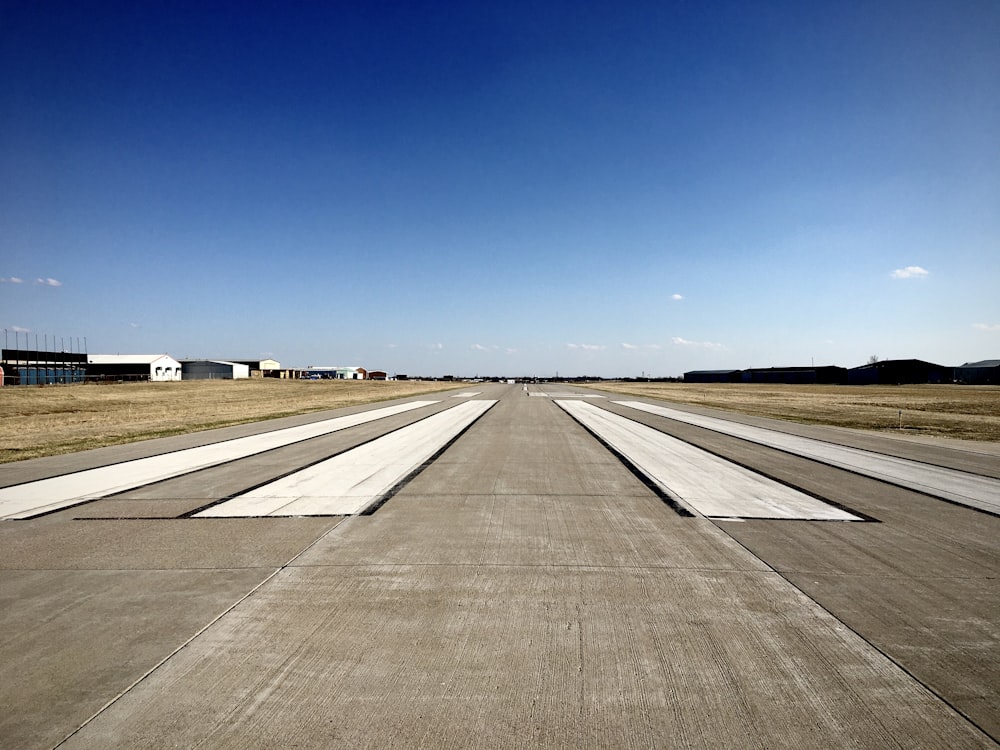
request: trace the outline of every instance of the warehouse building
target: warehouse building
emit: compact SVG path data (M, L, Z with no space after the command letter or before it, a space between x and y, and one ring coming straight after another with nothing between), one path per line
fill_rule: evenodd
M0 385L42 385L83 382L86 374L87 355L83 353L49 351L29 349L5 349L0 350Z
M181 380L182 370L180 362L166 354L135 355L87 354L87 380L168 382Z
M1000 359L986 360L977 362L965 363L955 369L955 380L960 383L971 385L1000 385Z
M802 367L753 368L743 371L742 376L743 382L752 383L809 384L843 384L847 382L847 372L846 368L835 366L817 366Z
M853 368L848 371L848 383L852 385L869 385L873 384L890 385L915 384L936 384L953 382L955 369L915 359L905 360L884 360Z
M268 377L280 377L281 369L279 361L271 359L249 359L235 358L228 361L238 364L247 365L249 372L249 377L253 378Z
M188 380L225 380L246 379L250 377L250 370L247 364L221 360L185 360L181 362L183 373L183 379Z
M742 370L700 370L698 371L691 371L683 373L683 379L685 383L737 383L742 381Z
M306 379L366 380L367 372L363 367L352 367L332 366L328 367L320 366L310 366L301 372L301 377Z

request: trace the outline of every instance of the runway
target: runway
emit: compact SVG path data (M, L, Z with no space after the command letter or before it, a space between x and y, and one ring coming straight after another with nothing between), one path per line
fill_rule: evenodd
M996 458L971 451L908 447L899 441L738 417L660 402L627 400L564 385L540 387L484 383L467 392L214 431L210 433L0 467L0 701L0 746L24 748L292 747L839 747L996 748L1000 723L1000 518L990 512ZM913 464L933 474L908 485Z

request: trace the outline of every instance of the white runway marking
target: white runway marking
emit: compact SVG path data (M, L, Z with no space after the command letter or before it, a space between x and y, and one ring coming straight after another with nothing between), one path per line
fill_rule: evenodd
M211 466L216 465L379 419L435 404L439 401L415 401L284 429L73 473L0 489L0 519L24 519Z
M858 449L720 419L632 401L616 401L615 403L761 444L884 481L994 513L1000 513L1000 480L992 478Z
M195 514L194 518L331 515L347 515L359 513L380 499L397 484L488 410L497 401L489 400L476 400L463 403L348 451Z
M462 393L454 394L450 397L454 398L469 398L480 394L482 392L460 392Z
M860 521L861 518L655 430L582 401L556 401L557 404L625 457L672 497L699 514L712 518L743 518Z
M567 392L556 392L530 391L528 395L549 398L570 398L593 399L604 399L606 396L594 394L586 394Z

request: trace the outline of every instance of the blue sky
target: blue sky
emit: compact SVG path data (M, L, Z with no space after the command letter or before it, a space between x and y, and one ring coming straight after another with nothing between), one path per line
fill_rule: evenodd
M169 353L176 357L274 357L287 366L351 364L411 375L678 375L687 370L820 364L861 365L871 356L924 359L946 365L1000 356L1000 8L995 0L931 2L273 2L0 2L0 322L8 338L86 340L90 353Z

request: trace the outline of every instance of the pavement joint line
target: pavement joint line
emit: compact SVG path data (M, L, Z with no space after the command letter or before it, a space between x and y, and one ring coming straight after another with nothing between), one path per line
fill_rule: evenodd
M660 500L678 515L684 517L703 517L697 510L689 507L679 498L675 497L669 493L619 451L593 430L582 422L574 415L564 409L561 410L596 440L615 457Z
M216 616L115 696L53 746L52 750L56 750L64 744L144 681L151 676L171 659L192 643L238 606L247 600L283 571L291 567L293 562L339 527L345 518L312 541L285 563L274 570L246 593ZM230 568L209 568L206 570L227 570ZM256 569L252 567L234 569Z
M991 735L989 731L964 712L943 694L935 689L927 682L917 676L902 663L868 637L847 623L780 571L774 568L771 564L759 557L746 545L742 541L730 535L720 526L721 531L726 534L737 544L745 549L747 553L758 560L769 570L784 580L789 585L844 628L853 634L877 653L881 654L888 662L892 664L917 685L944 704L956 715L960 717L986 737L997 743L998 738Z
M671 570L681 572L697 571L719 573L730 573L738 575L782 575L776 571L756 569L707 567L686 567L650 564L624 565L605 565L590 563L492 563L468 562L439 563L332 563L302 564L295 567L326 568L408 568L415 567L437 568L525 568L529 569L546 568L558 568L600 570Z
M380 497L356 515L363 516L371 516L422 472L432 464L452 445L459 439L496 405L497 401L494 402L443 445L431 456L401 479Z

